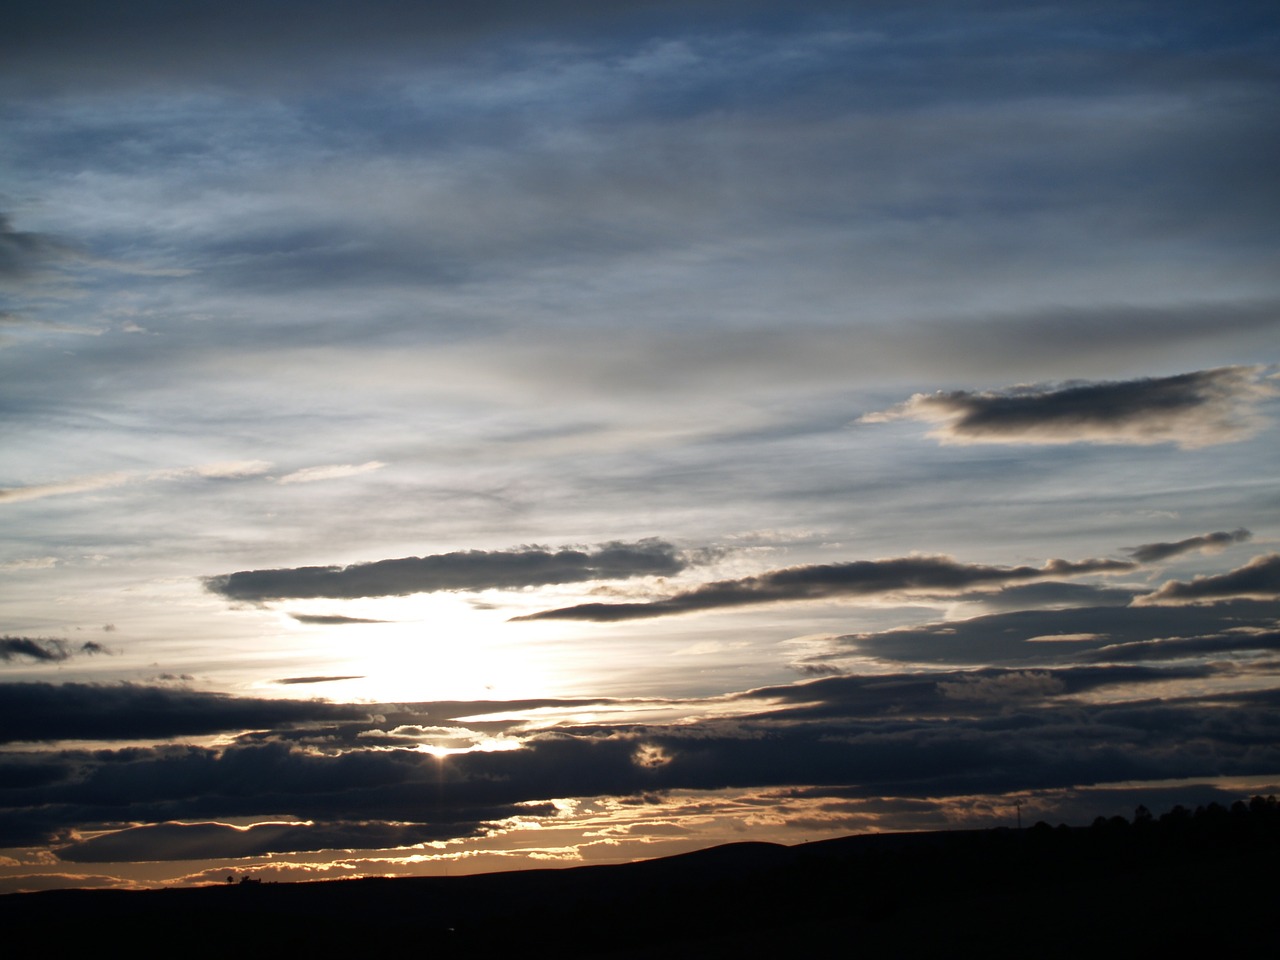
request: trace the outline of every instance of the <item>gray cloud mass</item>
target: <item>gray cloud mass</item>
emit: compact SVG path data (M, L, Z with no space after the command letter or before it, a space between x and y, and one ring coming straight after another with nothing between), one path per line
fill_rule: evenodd
M999 585L1043 578L1100 573L1119 573L1134 569L1136 564L1123 560L1093 559L1077 562L1053 559L1040 568L1026 566L1008 567L965 564L944 556L922 556L793 567L739 579L714 582L662 599L637 603L587 603L520 616L513 621L556 620L620 621L775 602L873 596L900 593L952 593L981 584Z
M895 408L864 415L860 422L873 423L899 419L921 420L939 424L930 434L945 443L996 443L1061 444L1078 442L1145 445L1171 443L1190 449L1243 439L1256 432L1261 423L1253 408L1263 398L1275 394L1272 388L1259 380L1263 368L1236 366L1170 376L1117 382L1073 382L1057 385L1019 386L1003 391L976 392L961 390L915 395Z
M1196 577L1190 581L1168 581L1153 592L1134 601L1139 604L1180 605L1187 604L1215 603L1232 599L1274 600L1280 597L1280 553L1257 556L1241 567L1223 574Z
M1154 563L1196 550L1208 552L1216 552L1234 544L1246 542L1252 538L1252 533L1243 527L1232 531L1221 531L1187 538L1179 541L1142 544L1129 551L1129 555L1139 563Z
M548 797L632 797L661 791L825 785L867 796L935 797L961 793L1060 788L1130 780L1269 774L1280 759L1275 691L1221 692L1213 700L1232 705L1227 711L1168 694L1167 683L1212 678L1214 666L1131 664L886 674L759 688L736 698L762 707L756 715L675 723L585 723L523 733L519 749L457 754L444 763L417 750L363 742L361 732L380 728L374 720L313 728L311 742L290 743L290 717L316 705L275 706L281 740L269 724L258 738L224 747L169 745L93 751L69 750L0 755L0 843L31 843L81 823L150 824L113 834L116 840L80 841L61 847L65 859L86 861L216 855L208 844L225 839L222 856L354 846L380 847L469 835L504 816L554 816ZM305 823L275 823L244 830L211 821L284 810ZM1129 691L1121 701L1086 697L1110 687ZM370 704L373 712L406 715L405 708ZM261 701L251 705L263 721L272 711ZM455 716L481 705L456 704Z
M7 635L0 638L0 661L9 661L19 657L40 662L62 662L78 654L86 655L108 653L108 648L95 641L87 641L77 646L56 638L37 638Z
M47 234L15 230L8 215L0 212L0 279L13 281L27 278L40 273L49 266L77 256L77 252L67 243Z
M610 542L591 550L564 548L555 551L533 546L501 551L470 550L429 556L385 560L340 567L308 567L238 572L206 579L207 589L229 599L243 601L310 598L351 598L407 595L420 592L516 589L530 586L679 573L687 564L670 543L651 538L632 543Z

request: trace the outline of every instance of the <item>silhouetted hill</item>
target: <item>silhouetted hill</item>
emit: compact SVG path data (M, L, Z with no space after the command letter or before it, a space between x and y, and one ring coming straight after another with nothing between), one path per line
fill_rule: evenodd
M9 944L64 942L68 922L95 943L135 955L223 956L274 950L330 955L407 950L426 957L551 955L566 957L740 957L804 951L910 955L932 950L993 956L1078 957L1083 951L1149 956L1169 951L1246 949L1272 956L1280 942L1274 919L1274 865L1280 849L1280 816L1273 798L1246 805L1171 812L1157 820L1141 809L1133 821L1101 818L1088 828L1037 826L1027 829L856 836L793 846L743 842L641 863L446 878L376 879L294 884L247 884L155 891L56 891L0 897L0 923Z

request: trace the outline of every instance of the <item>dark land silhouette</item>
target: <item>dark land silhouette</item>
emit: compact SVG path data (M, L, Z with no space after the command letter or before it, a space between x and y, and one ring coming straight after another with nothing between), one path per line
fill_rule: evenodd
M1275 872L1280 852L1280 807L1272 796L1224 807L1176 808L1158 817L1139 806L1133 818L1098 818L1089 828L1037 824L1026 829L863 835L791 846L747 842L638 863L442 878L369 879L303 883L230 883L208 887L140 891L66 890L0 896L0 929L11 946L66 943L70 923L85 940L112 954L194 956L379 954L406 951L417 957L744 957L813 952L819 955L914 956L921 954L1037 957L1142 956L1247 950L1254 956L1275 956L1280 945Z

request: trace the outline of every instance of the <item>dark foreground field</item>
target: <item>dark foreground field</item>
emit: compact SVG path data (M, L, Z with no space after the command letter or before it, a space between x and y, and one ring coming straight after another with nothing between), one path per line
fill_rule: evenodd
M1280 815L1273 800L1248 805L1095 823L1092 827L859 836L789 847L746 842L644 863L448 878L361 880L298 884L245 884L145 892L60 891L0 897L0 928L8 945L26 949L66 947L71 935L107 955L221 956L285 954L454 956L667 957L783 956L795 951L856 956L955 955L1053 957L1249 952L1257 956L1279 956L1280 930L1275 868L1280 850Z

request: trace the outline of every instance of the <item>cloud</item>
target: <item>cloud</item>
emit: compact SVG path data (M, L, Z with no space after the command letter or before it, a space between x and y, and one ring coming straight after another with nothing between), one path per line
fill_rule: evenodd
M206 479L240 479L258 476L269 470L272 465L269 461L259 460L237 460L217 462L169 471L158 471L147 475L148 479L180 479L188 477L196 477Z
M42 662L62 662L78 654L90 655L110 652L105 646L95 641L87 641L76 648L61 639L2 636L0 640L0 661L7 661L20 657Z
M352 617L339 615L319 615L292 613L288 615L297 622L310 625L336 625L385 623L389 621L384 620Z
M68 494L87 492L119 486L130 482L138 478L138 474L127 472L115 472L80 477L62 481L16 488L0 489L0 503L12 503Z
M189 467L163 469L152 471L124 471L91 475L44 484L0 490L0 502L21 502L53 496L87 492L141 482L172 481L195 478L209 480L236 480L259 476L271 468L271 462L261 460L238 460L217 462Z
M49 556L13 560L0 563L0 570L14 571L20 570L50 569L58 565L58 558Z
M1004 703L1029 699L1042 699L1058 695L1065 690L1065 683L1060 679L1047 672L1012 672L989 676L967 676L956 680L938 682L938 688L944 697L956 700L992 703Z
M1273 630L1237 630L1216 635L1160 638L1103 646L1079 656L1081 660L1101 662L1132 662L1170 660L1203 657L1221 658L1236 653L1259 653L1280 651L1280 632Z
M42 273L48 267L70 259L78 259L81 255L74 247L47 234L17 231L13 228L8 214L0 213L0 279L12 280L25 279Z
M1218 552L1233 544L1247 542L1253 535L1248 529L1241 528L1228 532L1217 532L1191 537L1176 542L1143 544L1129 551L1129 555L1139 563L1155 563L1185 553L1198 550L1208 553Z
M387 849L476 834L481 829L478 823L346 823L339 821L319 825L308 822L261 823L243 827L222 823L193 823L171 822L124 829L58 848L55 853L62 861L84 863L130 861L134 862L236 858L260 856L276 852L315 851L329 849Z
M0 683L0 742L76 739L99 740L176 737L286 725L293 722L355 719L367 716L369 710L357 705L336 705L315 701L261 700L187 690L128 684L110 685L84 684Z
M274 681L276 684L285 685L313 684L358 679L363 679L363 676L350 675L348 676L318 676L296 677L279 679Z
M1257 556L1243 566L1224 574L1196 577L1191 581L1169 581L1153 592L1135 599L1134 605L1168 605L1211 604L1234 599L1273 600L1280 599L1280 553Z
M311 567L242 571L206 579L208 590L233 600L256 601L297 598L349 598L408 595L413 593L501 589L653 575L663 576L677 574L689 564L669 543L653 538L630 543L608 542L592 550L565 547L555 551L534 545L501 551L472 550L427 556L385 560L347 566Z
M336 722L319 703L250 701L240 704L255 738L224 746L173 744L105 750L30 750L0 755L0 845L30 844L87 824L134 823L138 826L60 847L63 858L82 862L255 855L274 851L396 846L439 838L472 836L497 819L554 817L548 798L645 796L666 791L815 785L841 788L851 796L943 797L960 793L1063 787L1130 780L1271 774L1280 758L1276 691L1215 691L1212 706L1168 694L1171 681L1209 679L1217 668L1204 665L1103 664L1061 667L900 672L766 687L735 695L738 706L759 706L755 714L658 722L548 721L543 729L525 729L515 750L465 752L438 759L409 742L384 742L377 733L417 719L419 727L446 734L428 716L454 716L483 705L367 705L366 717ZM149 694L173 692L125 688L140 713ZM309 741L290 743L299 723L316 723ZM233 817L275 821L237 829L225 821ZM1110 689L1124 689L1124 698L1089 696ZM63 690L61 699L71 702L83 689ZM289 818L262 816L268 811L289 811ZM109 722L112 706L104 702L101 718ZM7 705L14 684L0 690Z
M888 630L847 635L833 639L831 652L809 655L796 664L802 669L829 668L853 655L901 663L978 665L987 664L1059 664L1095 660L1124 662L1132 651L1134 660L1151 659L1151 650L1141 645L1159 638L1164 643L1180 637L1190 644L1193 638L1217 637L1239 629L1233 650L1265 649L1265 644L1251 645L1254 634L1272 629L1280 613L1277 603L1241 600L1228 605L1187 608L1112 605L1012 611ZM1073 642L1044 642L1047 637L1073 637ZM1218 650L1226 649L1220 640L1207 642ZM1097 651L1110 650L1106 657Z
M589 603L539 612L512 619L516 621L556 619L560 620L621 621L774 602L859 597L896 594L952 594L983 583L997 586L1019 581L1062 576L1123 572L1134 569L1136 564L1122 560L1093 559L1077 562L1053 559L1043 567L1006 567L964 564L945 556L917 556L900 558L793 567L739 579L714 582L660 600L632 603Z
M277 482L281 484L308 483L353 476L381 469L385 464L379 461L370 461L357 465L343 464L311 467L298 470L281 477Z
M1264 398L1274 395L1274 388L1259 381L1262 366L1234 366L1165 377L1113 382L1070 382L1058 385L1019 386L1005 391L974 392L962 390L915 395L896 407L862 416L859 423L880 423L904 418L939 424L929 435L945 443L1067 444L1077 442L1142 445L1174 443L1186 450L1244 439L1254 434L1263 423L1254 408Z
M975 591L957 595L956 601L976 602L993 611L1006 611L1036 609L1054 609L1076 607L1127 606L1139 592L1130 588L1058 581L1044 581L1004 587L994 591Z

